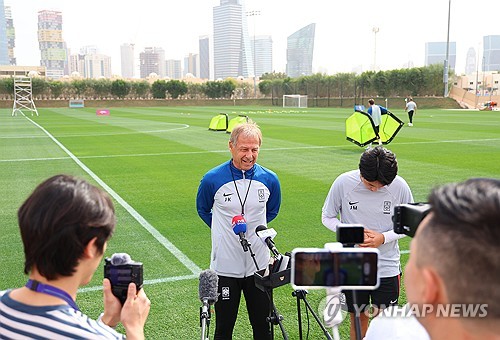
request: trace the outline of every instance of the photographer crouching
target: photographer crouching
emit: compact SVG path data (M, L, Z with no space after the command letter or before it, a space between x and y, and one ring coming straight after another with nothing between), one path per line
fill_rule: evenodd
M144 339L144 326L150 310L150 302L142 288L138 292L135 283L129 284L126 300L123 306L119 299L113 295L109 279L103 280L104 304L104 311L96 322L80 311L76 303L77 290L81 286L88 284L101 261L109 239L114 231L116 221L114 208L110 197L103 191L81 179L66 175L56 175L42 182L21 206L18 212L19 226L24 247L25 259L24 272L30 276L24 287L0 292L0 338L64 339L72 338L89 339L122 339L126 337L112 329L120 322L124 325L127 339Z

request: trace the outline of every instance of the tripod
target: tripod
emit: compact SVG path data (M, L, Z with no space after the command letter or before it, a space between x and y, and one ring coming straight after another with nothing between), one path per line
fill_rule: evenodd
M273 298L273 288L281 286L290 283L290 268L287 268L281 271L273 272L272 267L267 274L265 269L258 271L254 274L255 283L256 287L267 294L269 298L270 307L269 312L269 316L267 320L271 325L271 335L274 340L274 326L279 325L284 340L288 340L288 336L282 322L283 318L279 313L274 303Z
M327 340L332 340L331 336L317 315L312 308L307 300L306 296L307 292L306 290L294 290L296 291L292 292L292 296L296 297L297 299L297 311L299 330L299 339L302 340L302 324L301 311L300 300L303 300L306 306L306 310L308 310L313 316L325 335Z

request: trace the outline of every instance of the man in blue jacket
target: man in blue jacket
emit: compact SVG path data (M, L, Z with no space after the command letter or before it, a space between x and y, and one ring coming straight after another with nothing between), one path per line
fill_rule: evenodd
M219 298L215 306L216 320L215 339L231 339L238 312L242 292L244 294L254 339L271 339L270 325L267 320L270 308L270 300L266 293L255 287L254 274L257 270L267 268L270 258L270 252L266 245L260 240L255 232L257 226L266 225L277 216L281 202L280 184L276 174L256 163L262 141L262 134L260 129L253 121L237 125L231 133L229 144L232 159L208 171L202 179L198 189L196 203L199 216L211 229L212 248L210 268L216 272L219 278L218 285ZM240 245L240 238L233 230L233 221L244 219L246 225L245 238L251 246L254 257Z

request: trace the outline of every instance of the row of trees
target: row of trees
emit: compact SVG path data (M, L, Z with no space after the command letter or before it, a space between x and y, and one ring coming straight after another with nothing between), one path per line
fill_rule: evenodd
M359 75L352 73L339 73L331 76L327 75L317 74L292 79L281 73L264 74L259 84L259 89L262 94L274 97L280 97L285 94L306 94L311 98L327 98L334 97L338 98L349 97L353 98L364 97L394 97L411 95L416 96L442 96L444 87L443 80L443 65L431 65L424 67L384 71L375 72L371 71L364 72ZM449 78L453 79L455 75L451 74Z
M283 73L264 74L258 85L260 96L275 98L280 98L285 94L300 94L307 95L311 98L353 98L373 96L387 97L412 95L417 96L441 96L443 92L443 82L442 65L433 65L425 67L375 72L371 71L358 75L354 73L340 73L333 75L316 74L292 79ZM32 79L33 95L38 99L67 99L71 98L92 99L122 99L126 98L135 99L172 99L185 98L189 99L224 98L252 98L254 90L252 85L246 82L234 79L229 79L222 81L208 81L204 83L194 83L175 80L157 80L151 84L145 80L138 81L99 79L76 79L69 81L57 81L36 77ZM14 82L12 78L2 78L0 82L0 94L5 99L12 99L14 91Z

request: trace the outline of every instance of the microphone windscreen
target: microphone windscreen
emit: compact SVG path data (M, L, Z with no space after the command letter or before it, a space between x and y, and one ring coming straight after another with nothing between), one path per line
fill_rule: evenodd
M126 253L116 253L112 255L111 260L111 264L114 265L120 265L127 264L132 262L130 255Z
M218 278L217 274L212 270L208 269L201 272L199 276L199 296L200 300L207 299L210 304L214 304L218 298Z
M263 225L259 225L256 229L255 232L257 233L263 231L267 229L267 227Z
M246 222L243 216L239 215L233 217L232 222L233 232L236 234L245 233L247 228Z

